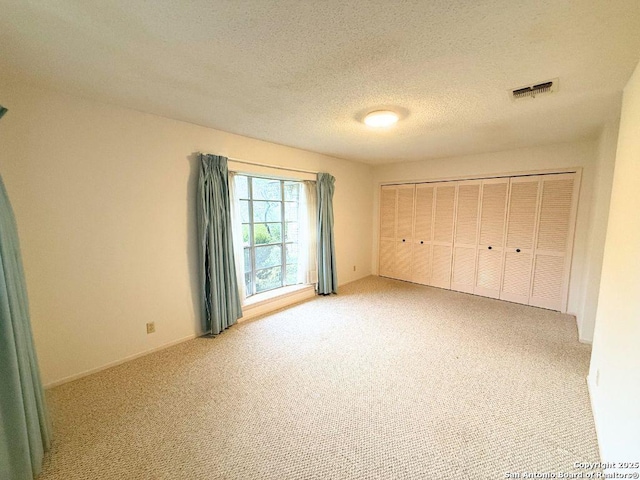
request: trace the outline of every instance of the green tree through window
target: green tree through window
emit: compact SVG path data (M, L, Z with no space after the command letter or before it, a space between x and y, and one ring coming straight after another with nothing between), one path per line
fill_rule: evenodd
M236 179L236 188L241 210L245 271L244 271L246 295L249 296L269 290L297 283L298 231L298 214L300 195L300 182L240 175Z

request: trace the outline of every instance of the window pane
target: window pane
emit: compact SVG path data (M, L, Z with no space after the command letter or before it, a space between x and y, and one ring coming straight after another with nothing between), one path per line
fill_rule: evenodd
M297 182L238 175L235 184L237 194L239 198L240 215L242 222L245 285L247 296L284 286L297 284L299 248L297 244L298 238L298 230L299 202L303 187L301 182ZM286 269L282 262L286 261Z
M247 200L241 200L240 203L240 209L241 219L242 223L249 223L250 221L249 208L249 201Z
M298 283L297 278L297 264L287 264L286 269L286 285L294 285Z
M298 220L298 203L294 202L285 202L285 220L288 221L294 221L294 222Z
M284 225L286 225L286 230L285 241L288 242L292 242L297 243L298 239L298 224L295 222L288 222Z
M252 294L253 294L252 288L251 285L252 280L251 279L251 274L249 273L245 273L245 294L248 296Z
M282 225L279 223L255 223L254 226L254 241L255 245L259 245L273 243L277 243L282 241Z
M253 214L254 222L280 222L281 220L282 206L281 202L253 201Z
M273 245L269 246L255 247L255 254L256 270L262 269L282 264L282 249L281 245Z
M248 179L246 176L236 175L235 178L236 193L239 198L244 199L249 199L248 186Z
M253 200L281 200L281 181L261 178L252 178L253 194Z
M245 247L244 252L244 269L245 273L247 272L251 272L252 268L251 267L251 260L250 249Z
M245 246L249 246L250 244L250 226L247 224L243 224L242 227L243 241L243 245Z
M297 264L298 260L298 245L296 244L286 244L286 263L289 264ZM287 275L288 277L288 272Z
M300 183L296 182L284 182L284 190L285 200L299 201Z
M276 288L282 286L282 267L280 266L258 271L256 273L256 293Z

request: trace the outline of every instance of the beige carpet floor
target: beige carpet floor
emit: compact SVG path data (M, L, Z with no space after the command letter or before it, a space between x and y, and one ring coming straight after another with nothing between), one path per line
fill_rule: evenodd
M544 310L371 276L342 288L338 296L318 298L260 319L239 324L214 339L196 339L47 391L53 417L55 441L39 480L119 479L500 479L510 472L573 472L573 462L598 461L596 437L585 383L591 347L578 343L574 318Z

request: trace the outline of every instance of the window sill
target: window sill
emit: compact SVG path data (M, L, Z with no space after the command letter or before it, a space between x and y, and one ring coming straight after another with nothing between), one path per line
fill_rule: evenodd
M255 317L313 297L315 294L315 285L294 285L280 288L252 296L245 300L243 307L243 316L239 321L247 320Z
M253 295L245 300L244 307L251 307L259 305L276 298L288 296L302 290L309 289L314 289L314 285L296 284L298 285L293 285L270 290L259 294Z

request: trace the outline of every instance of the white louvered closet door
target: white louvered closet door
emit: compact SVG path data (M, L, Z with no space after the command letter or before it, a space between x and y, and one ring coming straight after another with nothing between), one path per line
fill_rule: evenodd
M473 294L494 298L499 298L500 294L503 266L504 246L509 178L497 178L482 181L479 236L477 252L477 272Z
M415 184L409 185L401 185L397 187L397 213L395 259L395 278L408 281L412 281L412 261L414 216Z
M533 257L534 238L535 234L540 185L540 176L531 176L529 177L513 177L510 182L509 203L507 218L507 227L502 286L500 294L500 299L527 304L529 303Z
M473 293L476 273L476 260L477 254L478 232L481 181L477 180L457 182L457 205L455 219L451 289L468 293Z
M451 269L453 249L453 240L456 194L457 189L455 182L434 183L435 190L435 203L434 212L431 271L431 277L429 285L437 287L450 289L451 283Z
M414 238L412 258L412 281L420 284L429 285L431 274L431 257L432 243L434 199L435 187L431 184L416 184L415 202L414 231Z
M382 186L380 193L380 223L379 268L379 276L394 277L395 248L396 244L395 238L396 224L397 190L397 186Z
M557 175L546 175L541 178L541 195L538 219L538 224L534 255L532 284L529 304L535 306L562 311L566 309L574 221L577 204L577 185L575 174L561 174Z

